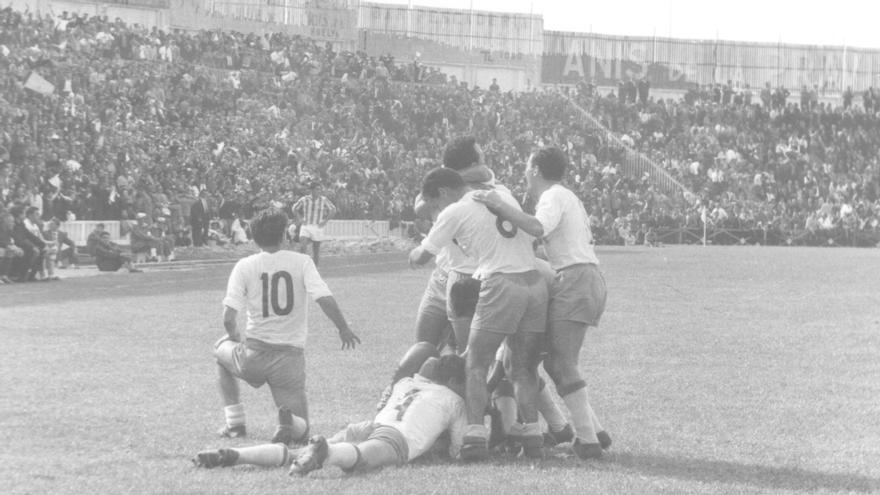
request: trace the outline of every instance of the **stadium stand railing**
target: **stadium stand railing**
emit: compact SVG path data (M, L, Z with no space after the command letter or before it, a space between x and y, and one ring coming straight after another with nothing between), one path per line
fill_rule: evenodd
M580 119L582 124L600 134L611 144L625 152L625 159L622 165L623 172L635 178L649 176L651 181L659 190L663 194L674 200L682 199L691 204L695 204L701 199L695 194L673 177L662 167L642 153L629 146L570 97L566 95L565 97Z

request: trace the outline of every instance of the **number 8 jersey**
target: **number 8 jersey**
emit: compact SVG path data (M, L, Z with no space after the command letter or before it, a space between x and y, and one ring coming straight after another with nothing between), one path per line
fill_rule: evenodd
M247 311L246 337L275 345L284 345L305 348L308 330L308 302L306 295L310 296L313 300L332 295L309 256L284 249L273 253L261 252L239 260L230 274L223 304L239 312Z

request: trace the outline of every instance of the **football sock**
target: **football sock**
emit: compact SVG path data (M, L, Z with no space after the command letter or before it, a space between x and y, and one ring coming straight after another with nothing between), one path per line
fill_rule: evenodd
M282 444L265 444L255 446L235 449L239 454L237 464L249 464L270 467L282 466L286 465L289 459L289 452L287 447Z
M351 443L336 443L328 445L328 455L325 464L333 465L343 469L352 469L357 463L359 456L357 447Z
M504 433L510 433L512 425L516 423L518 411L517 407L517 403L514 397L508 396L498 396L495 400L495 405L499 412L501 417L501 422Z
M488 442L489 433L487 427L483 424L469 424L465 431L465 437L478 438L486 439Z
M537 403L538 409L552 431L555 432L561 431L565 426L567 422L562 412L556 403L551 393L549 388L545 386L539 390Z
M239 404L227 406L224 409L226 423L228 427L245 426L246 418L243 404Z
M577 437L581 439L584 443L599 443L589 410L591 409L589 405L587 392L584 386L562 397L571 414L573 426Z
M595 412L589 403L588 407L593 427L596 432L603 431L604 429L601 424Z

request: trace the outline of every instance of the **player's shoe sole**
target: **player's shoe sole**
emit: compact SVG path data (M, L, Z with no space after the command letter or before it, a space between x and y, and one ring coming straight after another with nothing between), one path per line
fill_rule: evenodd
M576 438L571 447L573 452L580 458L585 460L594 459L598 459L602 457L603 451L599 443L584 443L578 438Z
M598 432L597 433L598 440L600 445L603 450L608 450L612 444L611 438L609 434L603 430Z
M233 466L239 458L238 452L233 449L217 449L219 450L204 451L197 453L192 461L196 467L211 469L212 468Z
M488 441L486 438L478 437L471 437L465 436L463 440L463 444L460 451L461 460L465 462L479 462L488 460L489 456Z
M240 425L231 427L226 425L217 432L219 436L226 438L239 438L246 437L246 428L244 425Z
M318 435L311 437L308 445L302 449L292 463L289 473L291 476L295 475L304 476L313 471L321 468L328 455L329 449L328 443L325 437Z

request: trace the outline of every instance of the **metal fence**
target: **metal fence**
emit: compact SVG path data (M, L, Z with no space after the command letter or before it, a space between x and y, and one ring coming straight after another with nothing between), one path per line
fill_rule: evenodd
M575 112L582 124L604 138L611 146L624 152L624 160L622 164L622 171L631 177L640 178L648 176L659 192L674 200L684 200L691 203L697 202L699 198L686 187L673 177L662 167L642 153L630 147L573 100L567 97L569 103Z

